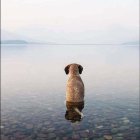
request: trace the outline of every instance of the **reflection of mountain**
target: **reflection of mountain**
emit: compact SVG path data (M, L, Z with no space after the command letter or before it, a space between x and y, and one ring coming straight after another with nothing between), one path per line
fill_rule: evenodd
M2 39L1 44L28 44L28 42L24 40L3 40Z

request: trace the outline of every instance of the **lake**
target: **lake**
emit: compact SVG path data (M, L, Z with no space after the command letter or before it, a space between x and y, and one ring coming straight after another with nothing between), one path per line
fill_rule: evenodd
M139 47L130 45L41 45L37 44L35 45L2 45L1 50L2 55L1 56L1 136L2 140L82 140L102 140L107 136L111 136L115 140L140 140L139 127ZM82 108L83 118L79 121L68 120L65 114L67 110L65 99L66 91L66 82L68 78L64 71L65 66L71 63L77 63L83 66L83 70L81 77L85 85L85 100Z

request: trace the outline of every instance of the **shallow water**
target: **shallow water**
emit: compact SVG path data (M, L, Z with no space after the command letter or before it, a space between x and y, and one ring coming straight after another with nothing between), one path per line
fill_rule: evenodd
M50 140L55 139L59 140L76 139L82 140L80 139L102 140L105 135L111 135L116 140L140 140L139 129L139 58L139 50L138 46L108 45L76 45L8 45L3 45L1 51L2 51L1 70L1 112L1 130L2 140ZM79 121L75 121L73 122L65 118L65 114L67 110L65 100L65 88L68 77L64 72L64 67L70 63L76 63L81 64L84 68L83 72L81 76L85 85L85 101L82 110L84 117Z

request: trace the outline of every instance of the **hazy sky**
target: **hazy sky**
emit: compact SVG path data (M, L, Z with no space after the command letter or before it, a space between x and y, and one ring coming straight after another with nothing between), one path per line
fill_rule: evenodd
M2 29L21 35L23 35L36 40L40 40L52 42L65 42L94 43L101 43L131 41L138 40L139 18L139 0L2 0Z

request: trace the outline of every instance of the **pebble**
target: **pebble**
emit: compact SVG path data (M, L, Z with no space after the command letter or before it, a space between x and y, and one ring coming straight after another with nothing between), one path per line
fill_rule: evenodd
M51 122L48 121L44 122L44 125L49 125L50 123Z
M56 140L60 140L60 138L58 137L56 137Z
M116 137L116 140L123 140L123 137Z
M131 122L127 119L122 122L126 124L127 124Z
M117 133L118 131L118 129L116 128L114 128L110 131L113 133Z
M80 131L79 133L81 137L85 137L84 138L88 137L88 133L85 131Z
M35 127L38 129L42 128L42 124L39 124Z
M0 126L1 129L5 128L3 127L5 126Z
M108 135L104 135L104 140L112 140L113 139L112 136Z
M124 117L120 119L124 120L127 120L129 118L126 117Z
M47 131L51 132L55 131L55 128L51 128L47 129Z
M75 134L71 137L74 139L80 139L80 136L77 134Z
M63 140L68 140L68 137L63 137Z
M54 110L50 107L48 107L48 110L50 111Z
M131 137L132 140L137 140L137 138L135 137Z
M129 129L129 126L122 126L118 129L121 131L123 131Z
M88 128L87 130L84 131L88 133L89 133L89 132Z
M98 129L100 129L104 127L101 125L96 127Z
M28 137L26 138L22 139L24 140L32 140L32 138Z
M122 133L118 133L117 136L122 137L124 135Z
M36 136L42 138L47 138L47 135L45 134L41 134L43 133L39 134Z
M34 140L32 139L41 140L48 140L46 139L54 140L52 139L59 140L68 140L72 139L73 140L77 139L81 140L92 139L94 138L100 140L120 140L129 139L136 140L139 136L139 131L138 122L137 124L138 117L137 117L132 109L133 112L129 114L129 113L125 112L126 116L122 117L123 112L124 110L119 113L115 107L116 110L114 110L110 111L110 113L114 112L114 113L113 117L110 117L109 114L100 107L101 111L101 112L98 111L96 107L94 111L97 113L94 113L95 118L92 116L92 112L88 112L88 109L87 112L87 119L83 119L80 123L71 123L66 121L64 117L65 112L65 108L63 109L57 114L53 114L53 112L49 111L40 111L41 108L37 111L36 112L35 117L31 118L30 114L26 114L22 117L14 117L17 115L13 113L13 118L12 115L10 117L10 111L8 116L7 119L3 118L3 121L1 126L0 127L2 131L2 140L13 140L17 139L26 140ZM48 108L48 110L53 110L53 108ZM40 116L39 112L43 113ZM20 132L19 134L16 132Z
M38 137L40 138L36 138L36 140L46 140L47 136L46 138L42 138ZM32 140L33 140L33 139L32 138Z
M104 138L100 138L97 140L104 140Z
M49 133L48 136L49 139L57 137L56 136L56 134L54 133Z
M42 127L41 132L46 132L47 128L46 127Z
M8 140L9 138L7 136L1 135L1 140Z
M26 129L32 129L33 128L33 124L26 124Z

